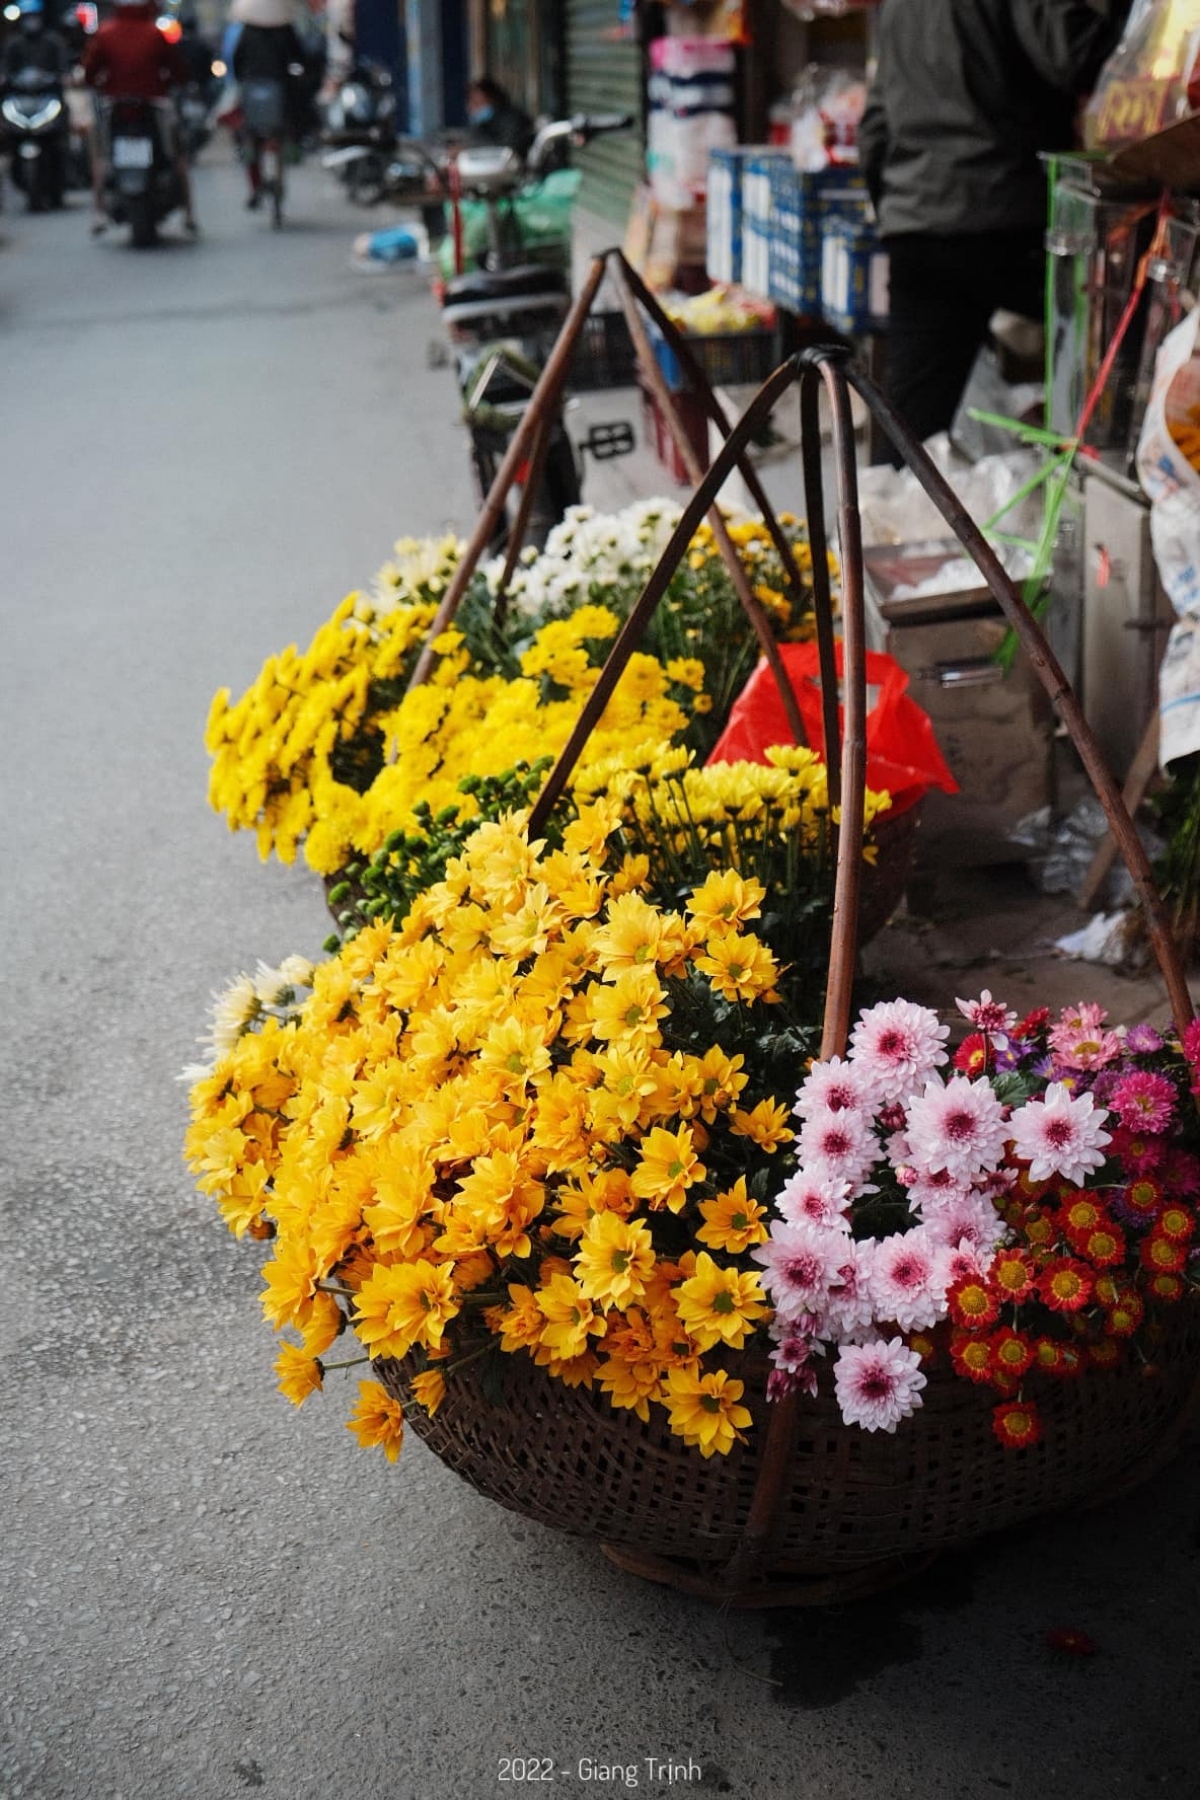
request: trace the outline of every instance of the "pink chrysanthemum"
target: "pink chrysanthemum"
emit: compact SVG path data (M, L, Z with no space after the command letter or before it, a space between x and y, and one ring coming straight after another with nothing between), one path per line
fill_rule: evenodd
M1135 1070L1123 1076L1113 1087L1109 1103L1124 1125L1131 1130L1157 1135L1165 1131L1174 1114L1177 1098L1175 1087L1166 1077L1146 1071Z
M1009 1032L1017 1022L1018 1015L1001 1002L993 1000L990 990L984 989L977 1001L970 1001L959 998L955 999L957 1008L979 1032L989 1034Z
M1000 1164L1009 1134L1002 1107L987 1080L971 1081L957 1074L945 1085L938 1076L929 1077L922 1094L909 1100L907 1136L913 1162L921 1169L931 1172L945 1170L965 1181Z
M855 1111L832 1112L824 1110L805 1120L799 1134L797 1145L798 1158L802 1166L824 1179L847 1182L857 1190L880 1155L878 1143L865 1116Z
M817 1391L817 1374L812 1359L826 1354L826 1346L814 1336L783 1321L776 1321L772 1326L772 1336L776 1340L771 1355L773 1370L769 1379L768 1398L777 1399L787 1392L798 1390L814 1398Z
M1200 1063L1200 1018L1191 1020L1181 1033L1181 1046L1186 1059L1193 1069Z
M843 1418L847 1424L857 1424L870 1431L881 1430L891 1433L902 1419L911 1416L922 1402L920 1396L927 1379L920 1371L920 1357L898 1338L865 1345L843 1346L834 1365L835 1392Z
M850 1036L850 1061L865 1079L873 1100L885 1103L902 1102L934 1069L948 1060L944 1045L948 1030L930 1009L900 999L874 1005L861 1015Z
M801 1314L813 1315L814 1321L823 1318L830 1287L840 1280L840 1269L846 1258L847 1237L844 1232L801 1224L777 1222L772 1225L769 1241L752 1251L752 1258L764 1268L763 1283L782 1321L796 1322Z
M848 1182L811 1174L801 1169L786 1182L775 1199L775 1209L786 1222L848 1231L850 1227L848 1212L853 1193Z
M1009 1124L1017 1158L1030 1164L1029 1177L1036 1182L1059 1176L1078 1186L1105 1161L1104 1147L1110 1143L1110 1134L1103 1129L1108 1113L1096 1107L1091 1093L1073 1095L1061 1082L1052 1082L1041 1099L1033 1099L1015 1112Z
M856 1240L843 1238L843 1249L836 1280L830 1287L820 1330L821 1336L832 1341L846 1341L856 1338L872 1326L874 1315L871 1275L876 1245L874 1240Z
M913 1177L907 1184L910 1207L915 1211L926 1211L968 1194L971 1190L967 1182L947 1169L931 1170L913 1168L911 1172Z
M1107 1016L1105 1009L1093 1002L1062 1010L1059 1023L1049 1031L1048 1040L1059 1065L1064 1069L1082 1071L1102 1068L1120 1054L1123 1046L1119 1034L1103 1029L1103 1022Z
M860 1071L847 1061L835 1056L827 1061L815 1063L799 1089L795 1111L801 1117L808 1118L822 1112L867 1111L870 1101L866 1084Z
M934 1242L948 1246L960 1246L966 1242L984 1257L989 1257L1005 1235L1006 1227L990 1202L985 1198L971 1194L952 1199L933 1207L927 1205L922 1212L923 1223Z
M919 1227L907 1232L889 1236L878 1243L872 1264L871 1287L877 1319L893 1321L904 1331L930 1329L945 1313L947 1259L943 1250L926 1230Z

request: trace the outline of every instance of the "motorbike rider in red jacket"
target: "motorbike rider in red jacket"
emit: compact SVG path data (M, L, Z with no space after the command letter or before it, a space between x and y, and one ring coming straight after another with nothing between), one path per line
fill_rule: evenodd
M84 81L101 97L165 101L175 87L187 84L188 67L177 46L169 42L157 26L155 6L149 0L116 0L115 12L90 41L83 63ZM186 230L194 237L197 233L189 172L171 119L168 139L184 197ZM96 131L93 159L93 234L104 231L106 224L103 197L105 170L101 131Z

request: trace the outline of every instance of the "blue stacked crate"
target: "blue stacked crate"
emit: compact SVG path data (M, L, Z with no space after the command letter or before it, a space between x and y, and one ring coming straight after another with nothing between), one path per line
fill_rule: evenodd
M746 158L742 170L742 252L740 285L750 294L763 299L769 299L770 246L772 229L772 177L775 170L792 167L790 153L785 150L764 150Z
M734 148L720 148L710 151L707 192L707 271L711 280L724 284L737 284L742 278L743 202L743 176L748 162L765 154L762 146L742 146Z
M832 221L843 218L863 219L867 200L861 178L852 170L833 168L815 173L800 172L790 165L773 171L772 195L773 213L770 236L767 296L776 304L794 313L817 314L822 308L822 247L825 231Z
M845 216L830 219L827 223L822 254L821 297L823 316L837 329L850 336L885 331L888 317L888 257L873 227L863 218Z

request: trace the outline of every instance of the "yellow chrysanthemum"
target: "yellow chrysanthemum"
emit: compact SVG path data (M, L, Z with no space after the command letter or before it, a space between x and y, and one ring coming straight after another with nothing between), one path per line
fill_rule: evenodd
M574 1263L579 1288L585 1297L603 1306L625 1307L642 1298L655 1264L655 1255L649 1229L641 1222L627 1220L613 1211L602 1211L593 1216L582 1234Z
M359 1382L359 1399L347 1424L363 1447L377 1447L382 1449L390 1462L395 1462L401 1449L404 1427L404 1418L402 1406L375 1381L364 1380Z
M666 1373L663 1398L668 1408L671 1431L699 1449L704 1458L727 1453L753 1420L749 1409L739 1404L744 1391L744 1383L731 1377L724 1370L701 1374L696 1367L676 1367Z
M686 1202L688 1189L704 1178L705 1170L696 1153L694 1129L683 1123L675 1132L657 1126L648 1133L641 1146L641 1159L632 1176L631 1187L634 1195L646 1200L654 1211L666 1207L675 1212L680 1211Z
M708 1350L720 1343L739 1350L758 1323L770 1312L757 1273L741 1273L736 1268L719 1266L706 1250L696 1256L695 1273L675 1291L678 1318L701 1350Z
M355 1330L364 1346L373 1356L403 1358L415 1344L437 1349L447 1324L461 1309L455 1294L453 1269L421 1259L412 1264L376 1265L356 1296Z
M769 1229L763 1222L767 1217L767 1210L752 1199L748 1194L745 1178L739 1176L733 1187L712 1199L699 1203L704 1223L696 1232L697 1240L713 1249L736 1255L766 1241Z
M322 1369L318 1360L288 1343L281 1346L275 1365L280 1392L293 1404L299 1406L313 1393L322 1389Z

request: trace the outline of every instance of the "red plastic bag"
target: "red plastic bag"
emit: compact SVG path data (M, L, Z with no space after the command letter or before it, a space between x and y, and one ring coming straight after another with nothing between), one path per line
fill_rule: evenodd
M894 659L882 653L866 653L868 693L866 783L871 790L887 790L892 796L891 816L911 808L932 786L952 794L960 791L941 754L927 713L907 695L908 676ZM709 763L740 761L765 762L768 747L793 743L777 684L765 660L760 662L732 707L727 726L710 755ZM825 757L818 649L815 643L780 645L781 656L798 703L809 746ZM835 646L838 676L843 671L843 647L840 641Z

